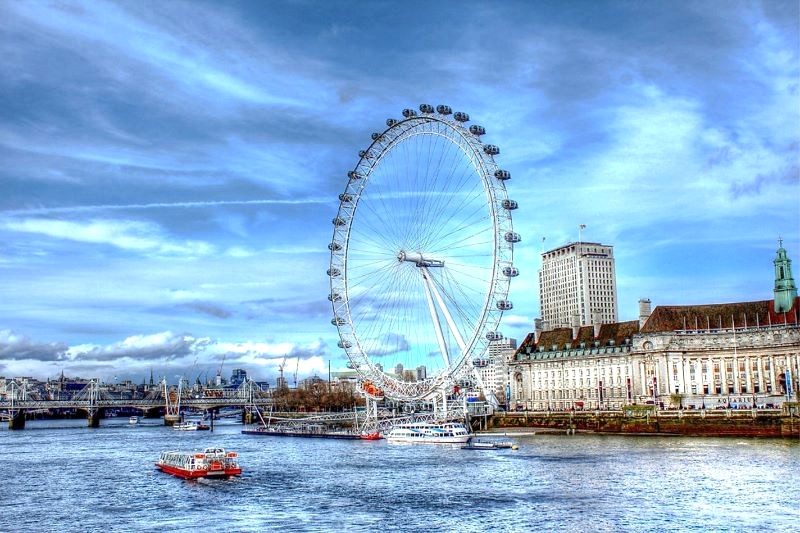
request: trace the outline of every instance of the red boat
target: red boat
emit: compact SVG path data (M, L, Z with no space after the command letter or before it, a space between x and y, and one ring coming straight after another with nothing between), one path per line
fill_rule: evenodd
M380 432L374 432L372 433L362 433L360 437L361 437L362 440L377 440L382 439L382 436Z
M159 459L154 465L163 472L185 479L212 478L227 478L240 475L242 471L238 464L236 452L227 452L222 448L207 448L202 452L185 452L171 451L161 452Z

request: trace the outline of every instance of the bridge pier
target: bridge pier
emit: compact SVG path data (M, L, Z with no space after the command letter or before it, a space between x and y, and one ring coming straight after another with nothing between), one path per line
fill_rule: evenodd
M8 424L9 430L21 430L25 428L25 424L26 418L24 410L19 410L10 417Z
M164 417L164 425L167 426L173 426L177 423L180 423L181 419L181 415L177 415L165 414Z
M91 411L88 412L88 427L93 428L100 428L100 419L104 417L104 413L102 409L98 409L93 412Z

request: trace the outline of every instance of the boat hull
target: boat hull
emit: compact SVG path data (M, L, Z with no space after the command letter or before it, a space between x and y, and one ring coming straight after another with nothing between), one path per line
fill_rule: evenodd
M412 443L435 444L465 444L469 438L468 436L448 437L417 437L413 436L409 437L397 437L387 436L386 439L388 443Z
M241 475L242 471L241 468L234 468L215 470L188 470L166 464L156 463L156 467L165 473L184 479L215 478L229 478L229 477Z

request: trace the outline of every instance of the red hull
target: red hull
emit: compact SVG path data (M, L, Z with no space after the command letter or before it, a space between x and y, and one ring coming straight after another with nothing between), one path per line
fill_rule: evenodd
M169 465L156 463L156 467L160 469L161 471L183 479L214 478L227 478L233 476L240 475L242 471L241 468L234 468L215 470L201 469L191 470L187 470Z

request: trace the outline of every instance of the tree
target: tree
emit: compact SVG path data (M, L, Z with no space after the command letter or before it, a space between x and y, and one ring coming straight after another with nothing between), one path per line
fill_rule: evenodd
M682 409L682 403L684 396L684 395L679 393L675 393L670 395L670 405L679 409Z

